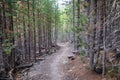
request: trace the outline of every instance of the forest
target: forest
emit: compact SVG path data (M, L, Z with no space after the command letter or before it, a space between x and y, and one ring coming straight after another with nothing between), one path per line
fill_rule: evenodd
M0 0L0 80L120 80L120 41L120 0Z

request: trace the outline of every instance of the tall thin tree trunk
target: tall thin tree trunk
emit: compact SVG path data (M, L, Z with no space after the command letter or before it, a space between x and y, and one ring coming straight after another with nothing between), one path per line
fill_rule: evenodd
M28 52L29 60L30 62L31 54L31 35L29 34L31 34L30 21L30 7L29 0L27 0L28 10Z
M73 0L73 27L75 27L75 0ZM76 42L75 37L76 36L74 30L73 32L73 39L74 45L74 49L75 51L75 46Z
M35 18L35 1L33 0L33 22L34 34L34 57L36 63L36 28L35 21L36 23Z
M23 34L24 38L24 53L25 59L27 59L27 55L28 51L27 46L27 41L26 37L27 39L26 34L26 27L24 15L23 16L23 28L24 36Z
M4 67L3 56L3 50L2 46L3 42L3 36L1 36L5 33L3 32L4 28L3 25L4 27L3 22L4 24L3 20L3 16L2 12L3 14L3 9L0 9L0 36L1 34L0 39L0 68L1 66L0 71L0 77L3 77L3 74L5 74L4 70L5 71ZM3 2L2 5L0 7L4 7L2 6L3 4ZM2 73L2 74L1 75L1 73Z
M77 20L77 27L78 28L80 27L80 0L78 0L78 7ZM76 44L77 42L77 51L79 48L80 43L79 45L79 39L80 35L78 35L77 36L77 40ZM77 28L77 35L78 34L79 32Z
M103 24L104 23L106 22L106 1L104 0L102 2L102 8L103 6L102 11L102 19L101 23L102 21L103 32L103 44L104 50L103 57L102 61L103 60L102 62L103 66L103 75L102 73L103 77L104 77L106 70L106 51L105 44L107 43L104 42L106 39L107 34L106 36L107 29L106 31L107 26Z
M95 11L95 0L91 0L90 7L90 14L91 12L90 17L90 26L91 30L90 41L91 41L90 44L90 63L92 69L94 66L94 59L95 49L94 51L95 43L95 36L96 32L95 23L95 19L94 15Z

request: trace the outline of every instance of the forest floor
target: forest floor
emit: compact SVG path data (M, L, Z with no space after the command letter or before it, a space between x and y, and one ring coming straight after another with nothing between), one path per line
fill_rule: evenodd
M73 48L73 46L67 42L68 43L62 43L58 44L61 48L55 53L51 54L53 55L47 56L46 55L45 60L41 61L36 62L38 63L34 63L34 66L30 68L30 70L25 73L21 78L21 76L15 80L104 80L101 77L101 75L98 75L90 70L89 68L89 64L88 63L89 59L86 58L84 61L84 58L80 58L78 55L75 60L68 59L69 56L76 56L72 54Z

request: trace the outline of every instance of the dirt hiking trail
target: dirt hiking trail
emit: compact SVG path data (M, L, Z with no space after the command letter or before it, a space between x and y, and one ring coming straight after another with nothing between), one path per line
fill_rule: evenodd
M57 44L61 47L60 48L57 52L52 54L53 55L47 56L46 55L45 60L37 62L38 63L34 63L34 66L30 68L30 70L24 74L24 76L20 79L17 80L62 80L62 78L64 74L61 68L61 66L67 63L68 61L68 56L74 55L72 53L72 44L71 46L68 42L66 43L59 43Z
M41 61L36 62L38 63L34 63L34 66L30 68L30 70L24 74L24 76L20 79L16 79L19 80L102 80L100 76L99 78L100 75L97 75L93 73L89 70L88 70L84 67L89 65L87 64L83 64L80 58L81 57L76 57L76 59L75 60L71 60L67 58L70 56L76 56L72 54L73 48L72 43L71 45L68 41L67 43L59 43L57 44L61 47L60 48L57 52L52 54L53 55L49 55L45 57L45 60ZM87 74L88 72L88 76Z

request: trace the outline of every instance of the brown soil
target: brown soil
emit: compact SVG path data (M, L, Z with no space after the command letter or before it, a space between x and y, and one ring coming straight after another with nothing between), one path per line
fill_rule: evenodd
M102 79L101 75L96 74L95 72L91 71L89 67L88 60L87 58L80 58L78 55L77 58L74 60L69 60L69 61L66 65L62 65L64 66L64 72L66 73L63 78L63 80L105 80L103 79Z

